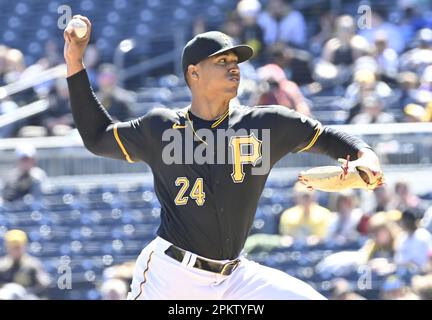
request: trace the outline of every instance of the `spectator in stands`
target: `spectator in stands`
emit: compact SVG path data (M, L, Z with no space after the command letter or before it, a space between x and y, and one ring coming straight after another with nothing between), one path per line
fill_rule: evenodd
M364 297L355 292L354 288L353 287L346 279L342 278L336 278L332 280L332 288L331 293L330 300L366 300Z
M73 122L72 115L70 111L69 102L69 93L66 80L62 78L55 81L55 86L49 96L49 108L42 116L41 124L48 130L49 135L62 136L67 135L73 127Z
M381 75L383 80L393 81L396 79L398 70L398 56L395 50L388 47L388 41L387 34L382 32L377 32L375 37L374 50L373 56L377 62L379 70L378 71Z
M338 16L331 10L327 10L318 16L319 22L319 32L311 38L311 42L310 49L314 55L319 55L322 53L322 49L327 41L333 37L335 30L335 22Z
M27 77L24 55L20 50L13 48L6 48L4 57L5 61L5 70L3 76L3 81L5 85L18 82ZM32 87L31 88L18 92L13 95L13 100L20 106L21 106L34 101L35 97L35 93Z
M368 222L368 239L359 251L361 264L368 264L374 271L385 272L394 271L395 267L393 263L396 250L396 246L401 232L399 227L395 222L401 212L379 212L371 217Z
M358 50L356 50L358 41L360 36L356 35L356 26L353 17L347 15L343 15L336 18L335 29L335 36L326 42L322 52L322 59L335 65L351 66L358 57Z
M258 18L258 23L264 31L264 40L267 46L273 45L278 42L282 42L297 47L303 47L306 42L307 33L305 20L301 12L294 10L291 4L292 0L269 0L266 11L261 13Z
M365 255L366 261L376 258L385 258L390 260L394 258L393 257L395 252L395 247L400 231L398 227L394 223L394 222L387 218L385 212L379 212L370 218L368 225L368 232L369 238L360 251Z
M50 277L44 270L41 263L37 258L33 257L26 253L27 239L26 233L21 230L9 230L4 237L4 242L7 253L4 257L0 258L0 286L10 283L15 283L21 285L30 293L39 296L43 296L50 282Z
M338 243L344 243L358 240L359 236L359 232L357 230L358 225L363 215L361 208L356 208L355 201L356 201L354 193L351 190L346 192L342 192L338 194L336 202L336 211L330 224L327 237L328 240L335 241Z
M316 201L314 191L309 191L305 189L307 188L298 182L294 187L294 193L296 202L295 206L285 210L282 214L280 218L279 230L281 235L285 235L293 237L295 241L306 242L310 244L316 243L324 239L327 234L332 215L329 210L319 205Z
M408 183L403 181L398 181L400 182L395 183L394 190L394 196L390 205L391 209L396 209L402 211L409 208L414 208L418 207L421 203L419 198L414 194L410 190Z
M422 218L421 222L421 226L425 228L431 233L432 233L432 204L426 211L423 218Z
M423 0L418 1L414 0L400 0L398 5L400 9L401 13L401 20L399 23L405 43L410 43L414 37L416 31L425 28L432 26L432 20L427 18L427 11L431 9L426 6L422 5ZM424 1L424 5L429 1Z
M408 104L413 103L417 103L417 90L419 86L419 79L416 73L407 71L399 73L398 78L398 86L400 90L400 95L398 98L399 102L399 106L401 110L405 108Z
M234 13L230 14L226 20L225 21L221 29L225 33L232 38L234 43L240 43L240 39L242 32L242 25L238 16L237 12L235 11Z
M425 121L426 114L426 110L420 105L412 103L409 104L404 107L404 122L420 122Z
M374 189L373 194L374 192L374 207L373 212L377 212L386 211L390 210L390 204L392 200L392 196L391 192L387 186L385 185L384 185L379 188Z
M303 95L298 87L294 82L287 80L284 72L277 64L267 64L257 70L259 78L261 81L261 90L259 91L257 96L252 96L250 103L250 105L270 105L274 104L286 106L286 107L297 111L305 115L310 115L310 110L308 105L305 100Z
M381 212L374 215L369 219L368 234L369 238L360 249L352 251L340 251L329 255L322 259L316 267L317 273L324 273L341 274L349 272L355 272L361 266L367 265L373 271L381 273L389 273L394 272L396 268L393 262L393 258L395 251L396 242L399 235L399 229L394 220L398 215Z
M432 273L423 276L417 275L413 277L411 281L413 290L419 297L422 300L432 300Z
M306 51L294 48L282 43L279 43L272 46L268 49L269 62L277 65L283 69L289 80L295 82L299 86L310 84L314 82L314 80L312 76L313 72L313 67L312 58L311 54Z
M400 61L400 71L410 71L415 73L420 77L424 70L427 66L432 64L432 29L426 29L419 30L416 37L416 47L408 51L401 56Z
M391 123L395 122L394 116L390 114L383 111L384 108L382 99L375 95L371 95L363 98L362 103L362 108L360 113L353 117L351 121L352 124L363 124L384 123Z
M421 211L417 209L411 208L403 211L402 216L399 222L404 232L399 239L395 255L395 261L398 266L406 268L412 271L412 270L420 272L427 269L429 260L429 253L432 249L432 235L425 229L419 226L419 222L421 218Z
M347 107L349 110L349 115L346 121L348 123L361 111L363 99L369 96L378 96L382 101L386 101L392 96L393 92L392 90L385 82L377 80L376 71L374 64L377 64L372 59L362 64L357 61L358 65L353 75L353 82L347 88L345 94L345 98L347 102Z
M420 85L417 91L417 100L420 104L425 105L428 103L432 102L432 63L431 65L425 68L421 77L421 80Z
M406 284L402 279L395 275L389 275L386 279L381 287L380 294L380 298L384 300L417 300L419 299Z
M0 300L36 300L39 298L33 294L29 293L23 286L16 283L8 283L0 287Z
M6 84L8 84L20 80L21 76L25 69L24 55L21 51L17 49L9 48L6 52L5 56L6 62L6 71L4 75L4 80Z
M45 181L46 175L42 169L36 166L36 149L31 145L23 143L17 146L15 153L16 155L16 167L12 172L2 191L2 196L5 201L14 201L20 199L26 195L31 194L36 197L40 195L42 183Z
M406 45L403 37L402 32L398 26L386 20L386 12L377 9L372 10L371 28L365 28L360 30L359 34L368 40L369 44L373 44L376 38L377 33L385 33L389 42L389 47L393 49L398 53L402 53Z
M104 64L99 67L98 82L99 91L96 94L99 100L115 120L123 121L128 120L132 115L129 106L135 100L133 93L121 88L117 85L118 81L118 75L115 66L110 64Z
M107 300L121 300L126 299L128 291L127 284L131 283L133 275L134 265L134 261L128 261L121 264L114 265L107 268L103 271L103 277L104 281L99 290L102 295L102 299Z
M128 289L126 284L123 280L114 278L113 279L109 279L103 282L103 283L100 289L100 292L102 296L102 300L125 300L127 297Z
M250 46L254 49L254 60L260 61L262 57L263 52L265 52L264 33L260 25L258 25L257 20L258 15L261 9L261 3L257 0L243 0L238 3L237 8L237 12L241 20L242 28L240 36L240 42L246 44Z

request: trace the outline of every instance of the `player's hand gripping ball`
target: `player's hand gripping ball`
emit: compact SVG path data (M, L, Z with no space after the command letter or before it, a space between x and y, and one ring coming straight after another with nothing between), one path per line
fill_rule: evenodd
M72 18L68 24L67 28L70 27L74 30L77 37L79 38L83 38L87 33L87 24L83 21L82 20L77 18Z

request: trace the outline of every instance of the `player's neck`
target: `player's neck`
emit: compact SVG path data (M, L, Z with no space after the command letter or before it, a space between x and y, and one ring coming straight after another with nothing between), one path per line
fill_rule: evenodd
M190 111L196 116L202 119L207 120L214 120L218 118L224 114L229 106L229 100L212 100L204 98L193 98L191 104Z

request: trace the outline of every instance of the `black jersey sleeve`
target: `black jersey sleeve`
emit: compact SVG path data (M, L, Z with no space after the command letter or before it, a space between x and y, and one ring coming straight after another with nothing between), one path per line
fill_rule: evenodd
M278 106L276 113L276 119L275 123L278 134L276 134L278 153L282 156L290 152L311 152L325 154L335 159L344 158L349 154L352 160L357 158L358 151L363 148L371 148L364 142L358 138L330 127L323 126L320 122L316 120L284 107Z
M86 70L85 69L67 78L70 99L73 118L84 144L88 150L97 155L134 162L141 161L150 162L152 152L150 138L150 124L152 117L150 113L145 116L131 121L114 123L112 119L106 110L97 98L91 87Z

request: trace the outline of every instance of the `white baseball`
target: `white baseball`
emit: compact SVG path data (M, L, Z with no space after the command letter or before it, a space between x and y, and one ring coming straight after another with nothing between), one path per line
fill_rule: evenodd
M83 21L77 18L72 18L68 24L68 28L70 25L74 30L78 38L82 38L86 35L87 31L87 24Z

